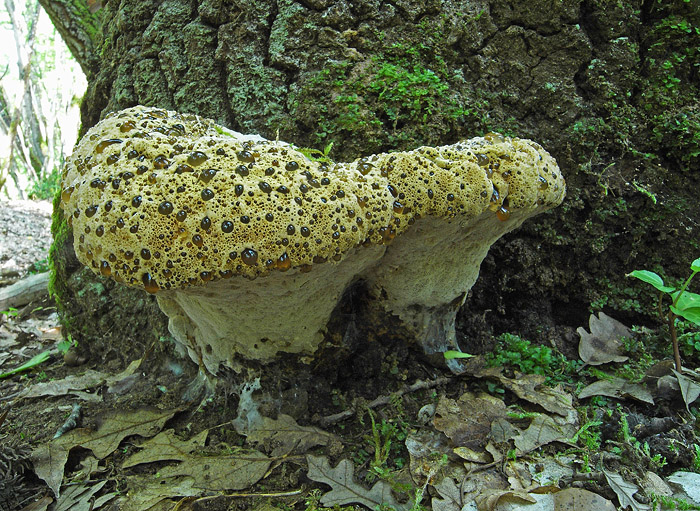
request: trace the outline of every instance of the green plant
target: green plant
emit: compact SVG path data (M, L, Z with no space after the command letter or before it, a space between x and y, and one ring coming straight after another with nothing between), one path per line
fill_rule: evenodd
M374 452L374 458L370 463L370 468L369 473L370 479L377 477L391 481L391 474L393 470L389 465L388 461L392 452L392 446L397 447L401 446L406 437L405 428L383 420L378 424L375 420L373 412L368 408L368 413L370 418L372 433L371 442ZM397 468L401 468L404 463L403 458L394 458L394 464Z
M694 450L694 454L692 466L693 471L696 472L700 473L700 447L697 443L693 445Z
M8 310L2 311L0 313L8 317L17 317L19 313L17 309L13 307L9 307Z
M515 334L505 333L498 337L498 349L485 355L486 364L491 367L512 367L524 373L544 375L549 383L556 383L564 381L570 381L571 377L581 368L582 362L569 360L560 353L547 346L537 346Z
M646 270L636 270L627 275L641 280L648 283L660 291L659 304L659 313L662 318L666 315L673 347L676 370L682 373L682 368L676 326L677 317L681 317L700 326L700 295L686 291L693 277L700 271L700 257L691 263L691 274L679 288L666 286L662 278L656 273ZM662 302L664 294L670 295L671 301L668 312L664 313Z
M656 470L658 470L667 465L667 461L665 457L659 454L652 454L648 442L641 443L636 437L632 435L627 418L627 414L620 412L620 439L624 445L630 446L640 457L648 460L652 467Z
M47 257L35 262L29 267L28 273L32 274L43 273L49 271L49 263Z
M26 370L37 366L50 358L50 351L47 350L38 354L33 357L28 361L21 365L11 370L4 372L0 375L0 379L2 379Z
M60 188L61 176L61 171L60 167L56 167L43 179L32 182L31 186L27 190L27 194L31 199L48 200L52 199Z

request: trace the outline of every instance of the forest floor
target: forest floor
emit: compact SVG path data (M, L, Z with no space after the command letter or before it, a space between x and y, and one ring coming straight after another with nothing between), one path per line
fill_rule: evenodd
M534 346L514 334L494 338L494 352L467 360L460 375L433 366L410 347L373 342L356 350L350 363L356 378L338 378L331 385L314 380L312 370L274 376L288 382L283 393L267 392L261 379L228 373L205 381L191 362L178 357L169 343L156 340L141 357L116 368L87 357L64 336L52 300L46 296L1 312L0 322L0 510L215 510L238 509L311 511L322 508L458 511L513 510L700 509L700 447L694 403L700 392L699 378L694 371L674 372L664 331L627 327L603 314L591 319L590 332L580 328L580 360L570 360L546 346ZM45 271L50 205L0 204L0 285L8 286L31 271ZM700 333L681 328L684 360L688 367L700 366L694 346L700 347ZM265 366L270 374L280 368Z

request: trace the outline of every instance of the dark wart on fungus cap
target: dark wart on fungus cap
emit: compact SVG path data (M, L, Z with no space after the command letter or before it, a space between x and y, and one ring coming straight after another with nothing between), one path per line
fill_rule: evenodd
M374 155L348 163L313 162L287 144L232 132L200 117L152 108L136 107L109 115L85 134L63 171L61 205L73 227L76 252L80 261L97 273L158 295L161 304L179 302L177 311L165 311L171 318L171 330L180 328L180 335L201 336L202 325L186 326L192 314L175 292L197 293L199 288L223 287L216 281L230 281L235 289L254 285L242 283L262 276L276 283L286 273L297 275L321 268L350 272L340 279L342 287L326 294L325 301L337 300L350 280L374 273L380 283L385 278L381 260L388 246L426 218L460 226L484 215L496 222L499 236L531 215L558 205L564 199L565 185L555 160L535 142L493 134L448 146ZM252 335L238 351L249 357L264 357L279 351L314 351L314 340L296 346L296 337L280 343L268 336ZM316 338L325 325L322 318L290 336ZM210 344L187 347L199 357L220 349ZM231 354L212 354L210 367L231 360ZM341 264L365 250L361 264Z

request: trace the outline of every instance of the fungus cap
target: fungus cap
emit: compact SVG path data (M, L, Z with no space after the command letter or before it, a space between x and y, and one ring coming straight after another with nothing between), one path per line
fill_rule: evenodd
M63 170L61 205L73 228L76 253L80 261L97 273L156 294L178 339L214 373L219 363L232 364L236 353L252 358L267 358L279 351L314 352L328 318L345 287L355 279L366 278L375 288L390 289L386 308L393 314L410 305L417 288L428 309L433 298L445 304L445 272L419 276L420 286L391 282L391 273L403 272L402 282L423 263L455 262L471 249L469 277L454 284L462 295L472 284L482 258L492 241L530 216L560 204L566 189L555 160L535 142L492 134L444 147L422 147L413 151L377 154L348 163L314 162L286 143L238 134L197 116L144 107L135 107L111 114L86 133ZM431 253L427 246L443 251L445 242L461 239L475 220L479 225L489 224L488 233L471 234L472 241L456 247L461 253ZM275 296L277 308L275 326L262 328L259 303ZM223 326L234 314L237 328ZM302 293L310 303L299 308Z

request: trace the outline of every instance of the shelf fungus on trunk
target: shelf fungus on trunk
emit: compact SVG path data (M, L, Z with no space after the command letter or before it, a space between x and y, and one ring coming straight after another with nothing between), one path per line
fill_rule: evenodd
M234 368L237 357L268 361L278 352L312 354L323 340L323 331L344 290L354 281L364 279L385 313L397 315L429 353L454 348L454 316L477 277L481 262L491 244L529 217L562 203L566 187L555 160L539 145L531 141L491 134L443 147L422 147L412 151L378 154L347 163L312 161L288 144L235 133L197 116L152 108L136 107L109 115L86 133L63 170L61 205L73 227L77 258L95 272L154 294L169 320L170 332L195 360L214 374L221 364Z

